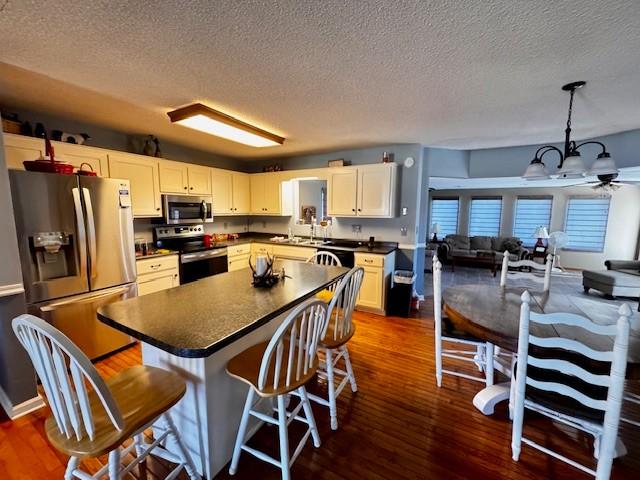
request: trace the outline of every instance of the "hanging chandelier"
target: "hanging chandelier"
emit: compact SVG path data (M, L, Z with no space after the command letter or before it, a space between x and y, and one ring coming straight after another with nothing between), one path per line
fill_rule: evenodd
M586 81L576 81L563 86L562 90L570 93L568 116L565 132L564 152L552 145L547 145L539 148L530 164L525 171L522 177L527 180L543 180L553 178L560 178L564 179L579 178L589 175L596 175L600 180L609 182L617 177L618 171L614 161L603 143L596 141L589 141L578 144L570 139L571 131L571 119L574 95L576 90L585 86ZM602 149L591 168L587 170L579 150L584 145L599 145ZM556 152L560 159L557 172L553 177L549 172L541 159L550 152Z

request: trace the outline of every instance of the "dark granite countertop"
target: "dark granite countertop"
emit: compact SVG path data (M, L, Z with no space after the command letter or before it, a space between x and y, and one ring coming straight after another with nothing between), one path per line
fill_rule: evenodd
M292 277L281 281L270 289L251 287L252 276L249 268L208 277L192 283L147 295L109 304L99 308L97 317L105 324L177 356L197 358L206 357L260 326L321 290L346 273L349 269L341 267L329 267L292 261L276 261L276 269L284 267L287 275Z
M351 251L361 253L381 254L384 255L390 253L398 248L398 242L375 242L374 248L369 249L366 242L358 242L362 244L357 247L351 247L328 245L313 245L297 243L290 243L286 241L275 241L270 239L276 236L282 236L284 235L256 233L241 234L239 239L220 242L216 242L215 245L220 247L237 245L255 242L272 244L276 245L293 246L312 248L320 248L330 250L334 250ZM343 239L332 239L328 241L346 241ZM345 240L348 241L355 241L353 240Z

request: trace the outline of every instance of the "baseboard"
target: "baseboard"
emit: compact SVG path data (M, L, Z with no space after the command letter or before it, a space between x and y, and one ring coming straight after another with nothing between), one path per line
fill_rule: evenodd
M32 412L45 406L45 403L40 395L14 406L2 388L0 388L0 403L10 419L14 420L22 416Z

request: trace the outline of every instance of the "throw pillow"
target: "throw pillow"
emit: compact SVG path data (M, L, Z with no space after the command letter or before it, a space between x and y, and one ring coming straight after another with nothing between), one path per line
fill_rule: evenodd
M514 254L519 252L520 248L520 242L517 240L513 238L509 238L504 241L502 246L503 250L507 249L510 253Z

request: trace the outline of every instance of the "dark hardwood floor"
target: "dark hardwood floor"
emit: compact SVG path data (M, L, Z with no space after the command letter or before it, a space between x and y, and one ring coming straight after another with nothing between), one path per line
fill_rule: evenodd
M324 479L573 479L592 478L559 461L525 446L519 462L511 461L510 439L511 427L504 404L492 417L485 417L472 406L472 399L482 384L458 378L445 377L442 389L435 387L433 348L433 325L429 302L425 302L419 318L397 318L355 313L357 331L349 346L360 391L353 395L347 387L338 402L340 429L335 432L330 430L327 410L313 405L323 444L316 450L309 441L291 470L293 478ZM0 423L0 479L61 479L67 459L48 445L42 426L48 411L44 409L12 422L5 419ZM593 465L591 440L585 435L557 425L542 417L531 416L524 432L538 442ZM615 461L612 479L640 478L640 429L625 425L621 429L621 436L629 451L628 455ZM237 474L231 478L225 469L217 478L258 479L280 479L278 469L243 453ZM109 376L126 367L140 362L140 347L133 347L98 363L101 375ZM278 456L277 429L264 426L252 440L251 444ZM131 478L161 479L168 471L163 461L149 460L145 472L135 471ZM106 458L86 460L83 465L95 472ZM639 408L625 413L640 418ZM323 390L317 383L308 389ZM302 433L292 429L292 438Z

